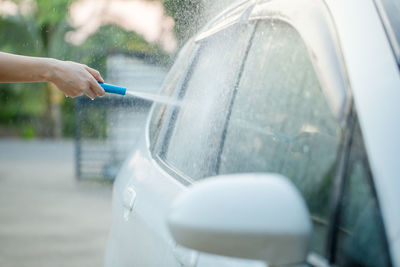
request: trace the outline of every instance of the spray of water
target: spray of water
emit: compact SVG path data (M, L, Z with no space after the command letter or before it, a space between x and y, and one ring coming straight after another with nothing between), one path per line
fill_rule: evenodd
M143 99L158 103L172 105L179 106L181 105L181 101L178 100L170 97L153 94L143 92L133 91L126 91L126 95Z

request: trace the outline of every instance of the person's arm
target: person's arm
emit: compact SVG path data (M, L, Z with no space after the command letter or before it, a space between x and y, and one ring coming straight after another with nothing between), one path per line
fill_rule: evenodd
M75 97L84 94L93 99L97 96L103 96L105 93L103 89L98 83L97 81L104 82L99 72L85 65L79 63L68 61L63 61L51 58L45 58L22 56L0 52L0 83L23 82L53 82L66 96Z

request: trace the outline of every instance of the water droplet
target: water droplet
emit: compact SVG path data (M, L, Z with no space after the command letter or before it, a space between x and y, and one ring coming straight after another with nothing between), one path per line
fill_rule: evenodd
M127 209L124 211L124 216L123 216L125 221L129 221L129 217L130 211L131 210Z

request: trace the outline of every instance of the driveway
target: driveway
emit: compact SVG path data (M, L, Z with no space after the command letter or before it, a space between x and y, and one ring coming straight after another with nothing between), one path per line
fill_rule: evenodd
M0 266L28 266L32 267L37 266L81 266L102 266L107 237L111 221L111 192L112 188L110 183L88 182L76 182L74 176L74 153L72 141L31 141L9 140L0 139Z

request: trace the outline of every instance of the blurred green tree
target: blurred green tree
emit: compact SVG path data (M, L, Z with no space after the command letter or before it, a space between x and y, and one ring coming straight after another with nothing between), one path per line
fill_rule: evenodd
M35 56L50 57L61 57L54 48L60 46L60 42L64 42L63 38L60 38L61 32L65 31L67 27L66 18L68 7L74 0L34 0L31 12L23 15L20 12L13 16L0 17L0 39L3 40L0 45L0 50L6 52ZM62 128L60 104L63 102L63 97L55 90L51 84L16 84L14 85L2 85L3 103L2 108L3 120L7 113L12 116L11 121L19 120L28 130L34 128L39 129L40 135L51 137L60 137ZM21 0L13 0L16 4L20 4ZM33 137L34 133L29 135ZM15 108L19 105L19 109Z
M169 15L174 19L175 23L175 31L179 42L179 46L182 46L184 43L186 41L196 33L203 27L208 20L215 16L225 8L236 1L241 1L239 0L217 0L219 1L211 0L164 0L163 3L167 13Z
M202 25L204 23L205 19L203 15L205 6L203 1L199 0L164 0L163 3L167 13L169 15L174 19L175 23L175 29L178 41L180 46L195 33L197 32Z

